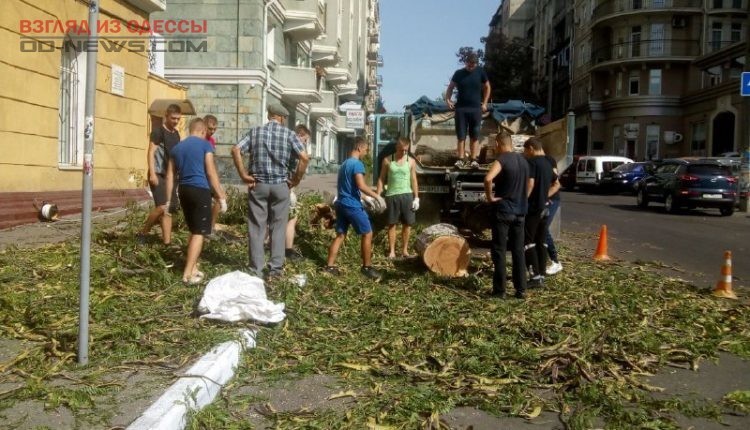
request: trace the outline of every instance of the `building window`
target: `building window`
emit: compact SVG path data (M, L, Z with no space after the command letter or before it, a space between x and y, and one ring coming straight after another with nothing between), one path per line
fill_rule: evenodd
M631 57L637 57L641 55L640 50L641 52L641 26L633 26L631 29L630 41L631 43Z
M712 22L711 39L711 46L712 50L716 50L721 49L722 40L723 26L722 22Z
M713 7L714 9L718 9L723 8L723 0L713 0Z
M696 156L706 156L706 123L704 122L692 123L691 155Z
M83 150L84 146L83 125L85 101L86 52L77 50L78 45L69 38L65 38L61 52L60 83L59 114L59 167L81 167L83 160Z
M665 25L662 23L653 23L650 27L649 56L660 56L664 54Z
M659 145L660 125L647 125L646 130L646 159L650 160L659 159Z
M623 74L622 72L618 72L616 76L615 91L615 96L617 97L621 97L622 95Z
M631 96L638 96L640 92L639 79L639 73L637 72L631 72L631 74L629 78L629 90L628 95Z
M649 72L649 95L661 95L662 75L662 69L651 69Z
M733 23L731 24L730 35L730 39L732 43L740 42L742 38L742 24L740 23Z
M742 9L742 0L732 0L732 8L738 9Z
M621 145L621 141L620 126L613 126L613 137L612 141L613 145L613 151L618 155L623 155L625 154L624 149Z
M705 87L713 87L721 84L722 80L722 70L720 66L715 66L705 70L704 76L706 77L705 82Z

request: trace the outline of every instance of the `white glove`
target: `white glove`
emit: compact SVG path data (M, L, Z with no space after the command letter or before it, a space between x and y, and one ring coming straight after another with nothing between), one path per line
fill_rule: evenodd
M220 208L220 213L226 213L228 209L226 199L221 199L219 200Z
M371 208L377 203L375 203L375 199L372 197L367 195L363 195L362 198L364 205Z
M419 207L420 207L419 202L420 204L420 199L417 197L416 196L413 200L412 207L411 206L412 211L418 211Z

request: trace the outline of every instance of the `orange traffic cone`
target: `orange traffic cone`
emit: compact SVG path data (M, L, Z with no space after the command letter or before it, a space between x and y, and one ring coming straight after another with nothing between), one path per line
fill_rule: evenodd
M721 278L717 283L713 293L714 296L723 298L736 299L738 298L732 289L732 272L731 251L725 251L724 256L725 261L721 270Z
M602 224L600 231L600 235L597 247L596 252L593 258L597 261L607 261L611 259L607 254L607 250L608 246L607 241L607 226Z

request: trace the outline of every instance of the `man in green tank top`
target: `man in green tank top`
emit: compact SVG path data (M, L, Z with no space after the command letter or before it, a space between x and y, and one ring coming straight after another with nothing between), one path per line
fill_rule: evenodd
M389 258L395 258L396 234L396 224L400 221L402 225L402 241L403 245L401 255L406 258L411 256L408 252L408 245L411 227L415 222L415 213L419 208L419 193L416 172L416 165L414 159L409 156L410 139L401 136L396 145L396 151L392 158L383 159L377 185L377 193L381 194L386 187L385 197L387 208L388 238L389 244Z

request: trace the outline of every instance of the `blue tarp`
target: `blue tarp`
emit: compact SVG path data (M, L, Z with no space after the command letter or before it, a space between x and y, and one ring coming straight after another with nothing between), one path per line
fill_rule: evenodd
M534 121L543 115L545 109L536 105L518 100L510 100L504 103L492 103L488 104L488 109L495 120L500 123L506 120L511 121L519 117L527 116ZM414 118L420 118L423 116L430 116L451 111L445 102L432 100L425 96L423 96L406 108L412 113Z

